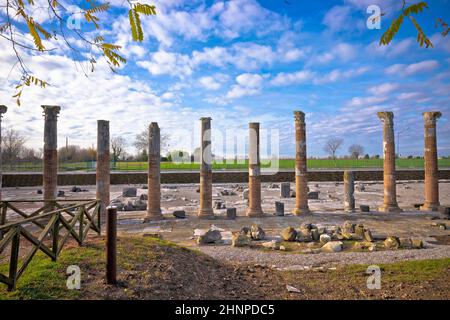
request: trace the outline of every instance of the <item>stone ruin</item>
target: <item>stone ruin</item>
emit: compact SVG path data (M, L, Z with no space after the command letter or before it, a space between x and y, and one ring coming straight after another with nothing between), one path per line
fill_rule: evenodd
M149 155L148 160L148 182L147 195L142 195L137 198L133 196L124 204L114 200L110 203L110 170L109 166L110 146L109 122L105 120L98 120L97 151L97 169L96 182L97 198L101 203L101 212L104 213L107 205L116 205L123 210L147 210L144 222L163 219L160 204L161 199L160 144L160 130L157 123L153 122L149 125L148 142ZM295 197L294 215L301 215L309 213L308 199L318 198L318 192L309 192L307 181L307 162L305 113L295 110L294 115L296 152L295 161L295 190L291 191L286 182L281 182L281 197L288 197L288 190L291 197ZM442 210L447 212L448 208L439 206L439 187L437 157L436 130L436 121L441 115L440 111L423 112L424 124L425 158L425 201L419 210L432 211ZM57 119L61 108L57 106L42 105L45 120L44 139L43 178L43 195L44 201L51 201L58 197L57 182ZM400 212L396 197L395 147L393 112L378 112L378 116L381 120L383 128L384 180L384 201L377 211L386 212ZM201 145L200 160L201 164L199 193L200 203L198 211L198 218L211 219L215 217L213 207L212 197L211 138L211 118L205 117L200 119L201 125ZM249 181L248 189L242 190L244 199L248 200L248 208L245 214L250 217L261 217L265 215L261 207L261 189L259 135L259 123L249 123L249 165L248 169ZM355 178L351 171L345 171L344 176L344 210L352 213L355 209L353 192L355 188L354 183ZM284 208L282 202L276 202L276 214L280 216L284 215ZM361 212L367 212L371 210L366 205L360 205ZM357 190L363 191L363 185L357 184ZM227 217L236 217L231 209ZM179 212L175 215L179 217L185 216ZM0 115L7 111L2 108Z

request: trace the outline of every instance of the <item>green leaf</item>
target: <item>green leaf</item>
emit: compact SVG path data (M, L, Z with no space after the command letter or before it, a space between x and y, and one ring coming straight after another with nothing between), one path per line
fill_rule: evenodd
M140 17L139 19L139 14L134 8L129 10L129 19L131 28L132 38L135 41L139 41L139 42L143 41L143 34L141 26Z

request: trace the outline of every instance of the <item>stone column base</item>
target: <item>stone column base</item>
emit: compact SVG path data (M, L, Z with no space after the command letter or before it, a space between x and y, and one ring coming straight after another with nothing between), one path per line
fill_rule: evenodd
M246 212L246 216L251 217L261 217L265 216L263 211L261 209L257 210L248 208Z
M308 209L310 208L296 208L294 209L293 209L292 213L297 216L300 215L309 214L312 212Z
M144 219L144 223L152 221L161 220L165 219L160 211L158 212L147 212L147 214L145 218Z
M379 213L380 212L392 212L390 213L402 212L403 210L396 205L383 205L378 208Z
M198 218L205 219L215 219L214 213L213 209L199 209L198 214L197 213Z
M440 205L439 201L438 203L425 203L424 205L420 206L420 210L423 211L438 211L440 206Z

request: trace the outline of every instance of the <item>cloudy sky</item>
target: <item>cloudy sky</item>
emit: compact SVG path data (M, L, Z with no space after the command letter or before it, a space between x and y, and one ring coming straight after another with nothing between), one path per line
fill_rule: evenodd
M110 120L112 136L123 135L131 145L134 137L150 122L157 121L164 132L169 132L171 148L181 148L190 151L198 145L199 117L212 116L213 140L216 155L230 141L242 141L249 122L261 122L261 128L269 131L272 137L279 137L279 151L281 156L293 156L295 148L293 130L293 110L303 110L307 116L308 152L310 156L324 156L323 144L331 136L343 137L345 143L339 154L345 154L352 143L362 144L368 154L381 154L381 124L376 115L376 111L394 111L396 129L400 134L400 153L420 155L423 151L423 122L421 112L429 110L439 110L444 114L438 123L438 147L440 155L450 155L450 36L444 39L434 24L437 17L450 23L450 4L448 0L428 1L430 8L417 18L434 45L432 49L418 48L415 29L407 19L395 39L387 48L378 46L380 37L400 8L401 0L377 0L311 1L283 0L262 1L244 0L222 1L139 1L156 5L157 16L141 17L145 39L141 45L131 40L127 11L130 5L124 0L111 0L113 7L108 13L100 14L102 33L109 41L122 46L121 52L129 62L114 75L101 58L93 73L84 74L87 64L83 55L75 57L67 46L54 40L46 42L47 47L56 49L45 55L21 50L23 58L29 70L52 85L46 89L26 88L22 97L22 105L18 108L12 97L20 74L9 42L0 37L0 104L8 105L9 109L3 120L3 127L19 130L27 137L27 146L42 147L43 120L40 104L61 105L58 138L62 146L67 136L71 144L90 146L96 142L96 119ZM367 28L366 21L370 15L366 11L369 4L378 4L385 14L381 21L381 30ZM46 9L36 9L33 16L46 27L51 25ZM86 5L82 2L64 0L65 8L72 12ZM74 38L70 42L84 53L86 45ZM83 22L80 29L90 35L91 29ZM6 17L1 13L2 25ZM17 25L17 33L24 27ZM25 35L22 41L31 41Z

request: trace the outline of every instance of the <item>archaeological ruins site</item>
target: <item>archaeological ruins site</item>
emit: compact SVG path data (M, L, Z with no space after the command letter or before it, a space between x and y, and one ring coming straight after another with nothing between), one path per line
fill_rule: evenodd
M57 106L44 105L43 173L4 173L1 192L0 239L1 260L0 281L4 292L14 291L34 266L32 261L40 257L56 264L65 251L77 246L89 248L92 241L106 254L105 263L95 275L105 298L124 298L112 289L119 281L126 282L130 273L124 266L123 255L130 254L140 246L123 248L123 239L148 239L162 246L166 241L199 253L204 261L210 258L225 266L232 265L245 270L242 285L252 277L271 288L267 293L247 292L247 296L233 295L224 298L293 299L320 298L320 290L315 293L298 282L285 276L291 272L303 273L306 278L329 273L349 265L377 265L450 258L448 220L450 216L450 170L438 168L436 127L441 114L437 111L424 112L424 170L417 169L397 170L395 163L394 114L388 111L376 113L382 127L383 170L362 169L334 170L308 170L305 113L296 110L293 115L295 154L295 168L266 175L261 167L260 150L260 123L248 123L248 171L213 171L211 145L211 130L215 120L204 116L198 122L201 130L200 153L200 172L167 172L161 169L161 133L157 122L150 122L148 126L148 172L110 172L110 121L98 119L96 174L58 172L58 156L57 127L58 117L64 116L64 109ZM359 293L348 293L342 298L388 298L396 293L395 287L373 293L365 290L365 277L354 286L364 286ZM439 292L431 296L448 299L448 269L443 274ZM186 264L186 269L177 272L196 274L195 282L210 276ZM198 298L215 298L205 290L196 292ZM270 282L274 271L283 280L276 285ZM153 293L150 298L174 298L169 295ZM423 298L411 291L402 298ZM224 285L239 284L239 280L229 278ZM1 106L1 116L8 117L7 107ZM426 284L417 294L424 295L428 288Z

